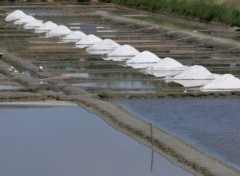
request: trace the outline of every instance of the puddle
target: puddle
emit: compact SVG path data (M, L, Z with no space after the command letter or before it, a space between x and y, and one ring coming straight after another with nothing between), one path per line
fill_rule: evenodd
M0 85L0 90L16 90L23 89L23 87L17 86L12 86L4 85Z
M100 72L98 73L68 73L63 75L68 76L75 78L81 78L98 79L107 79L105 78L112 79L121 79L125 78L123 79L141 78L146 78L150 76L147 76L141 73L133 72L106 72L100 73Z
M0 153L1 175L21 175L50 176L54 175L63 176L69 175L73 176L77 176L81 175L90 176L102 175L107 176L121 176L125 175L134 176L132 175L145 176L147 175L156 176L162 175L167 176L179 175L177 176L188 176L192 175L182 169L177 167L161 156L156 153L152 153L150 149L142 145L116 130L110 127L99 118L83 109L78 107L48 107L44 106L38 108L26 105L25 107L13 106L0 106L0 138L1 142L0 149Z
M23 9L24 12L28 14L32 14L41 15L45 14L48 15L65 15L66 13L62 11L58 10L48 9Z
M167 83L163 80L153 81L149 81L145 80L147 81L128 81L106 82L90 82L75 84L72 85L75 86L85 87L98 88L114 88L139 89L155 89L172 88L176 88L183 87L178 84L172 83Z
M239 132L240 124L239 116L240 112L239 105L240 107L240 99L235 98L215 99L204 99L194 98L192 99L169 99L147 100L131 100L117 101L115 102L132 113L150 122L164 130L190 143L205 152L230 164L239 169L240 169L240 130Z

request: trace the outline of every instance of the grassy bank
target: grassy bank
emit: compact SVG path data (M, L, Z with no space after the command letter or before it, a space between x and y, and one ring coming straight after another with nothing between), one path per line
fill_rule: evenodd
M240 6L240 2L234 1L235 0L229 1L221 0L112 0L113 2L129 6L154 12L165 12L180 15L188 16L209 22L210 21L217 21L222 22L228 24L232 26L240 26L240 12L239 8Z

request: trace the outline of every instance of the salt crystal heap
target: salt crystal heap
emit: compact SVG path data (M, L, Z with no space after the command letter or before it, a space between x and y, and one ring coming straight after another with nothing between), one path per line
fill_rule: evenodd
M148 51L143 51L145 52L142 52L138 54L134 57L126 62L127 65L137 69L150 67L151 66L155 64L161 60L159 57L152 53Z
M161 69L170 70L185 70L186 66L183 65L179 62L171 58L167 57L163 59L154 65L146 69L149 70L163 70Z
M133 46L127 45L123 45L119 47L112 52L107 55L107 58L103 58L106 60L120 61L124 61L132 58L138 54L139 54L139 51L132 47Z
M186 70L172 78L168 78L174 80L174 82L175 82L184 86L185 87L199 87L207 84L217 77L219 76L215 74L213 74L206 69L205 67L197 65L187 68Z
M16 10L14 11L8 15L6 16L5 21L13 21L18 20L26 16L27 16L23 11L19 10Z
M35 33L45 33L57 27L58 25L50 21L48 21L42 24L42 25L35 29Z
M26 29L35 29L41 26L43 23L41 20L33 20L35 21L31 21L23 26L25 30Z
M225 74L221 76L220 76L212 81L201 88L203 90L226 90L239 89L240 91L240 80L232 75L230 74Z
M93 45L88 48L87 49L86 51L91 54L107 54L111 52L117 48L121 46L120 45L114 41L110 39L105 39L100 42Z
M156 77L167 77L174 76L183 72L183 71L188 67L183 65L177 61L171 58L167 57L157 63L152 66L148 67L144 72L148 74L154 75Z
M71 34L72 32L69 28L64 25L60 25L58 26L55 28L54 28L48 32L46 33L46 37L54 37L65 36Z
M86 34L80 31L75 31L70 34L66 36L61 39L63 42L76 42L82 39L87 36Z
M173 76L173 79L190 80L203 79L201 80L214 79L215 77L215 75L208 71L205 67L199 65L195 65L193 66L192 66L188 68L180 74L175 76L174 78Z
M94 35L90 34L91 35L88 35L80 40L81 41L76 42L76 47L81 48L85 48L100 42L102 41L102 39Z
M15 25L21 25L26 24L32 21L33 21L37 20L33 17L29 15L26 16L14 22Z

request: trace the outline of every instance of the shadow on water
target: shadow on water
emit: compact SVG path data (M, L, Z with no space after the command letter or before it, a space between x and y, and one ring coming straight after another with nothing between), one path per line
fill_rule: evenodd
M0 169L1 175L20 175L51 176L53 175L64 176L68 175L75 176L83 175L88 176L102 175L109 176L135 175L142 176L160 176L158 175L171 176L175 175L182 176L187 176L191 175L182 169L177 167L161 156L153 152L147 147L142 145L123 134L110 127L99 118L83 109L78 107L50 107L10 106L0 106L0 138L1 142L0 149Z

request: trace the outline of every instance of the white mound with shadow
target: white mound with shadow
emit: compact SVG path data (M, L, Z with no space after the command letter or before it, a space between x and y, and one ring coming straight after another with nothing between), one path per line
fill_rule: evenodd
M199 65L196 65L192 66L188 68L184 71L178 75L177 75L171 79L189 80L193 80L200 79L204 80L213 79L217 77L217 75L213 74L204 67Z
M154 65L158 62L162 60L161 59L153 53L152 53L148 51L143 51L145 52L142 52L138 54L134 57L131 59L127 61L126 60L126 65L130 66L136 69L141 69L149 67Z
M132 58L138 54L139 54L139 51L137 50L133 47L129 45L123 45L119 47L110 53L108 54L106 58L102 58L105 60L121 61L125 61L130 59Z
M48 21L42 24L42 25L35 29L35 33L45 33L57 27L58 25L50 21Z
M167 57L163 59L159 61L159 62L152 66L146 69L149 70L185 70L187 67L183 65L179 62L171 58Z
M48 32L46 33L46 37L54 37L65 36L71 34L72 32L69 28L64 25L60 25L54 28Z
M6 16L5 21L13 21L17 20L22 19L22 18L27 16L23 11L19 10L16 10L12 12Z
M81 31L73 31L72 33L66 36L61 39L63 42L76 42L82 39L87 36L86 34Z
M26 29L34 29L41 26L43 23L41 20L33 20L35 21L31 21L26 24L23 26L25 30Z
M93 45L86 49L87 52L91 54L107 54L113 51L119 47L120 47L120 45L114 41L110 39L105 39L100 42Z
M76 42L76 47L79 48L85 48L100 42L102 41L102 39L92 34L88 35L80 40L81 41Z
M201 90L228 90L239 89L240 91L240 79L239 79L234 76L230 74L225 74L223 75L218 77L212 81L201 88Z
M33 21L37 20L33 17L29 15L26 16L14 22L15 25L21 25L26 24L32 21Z

